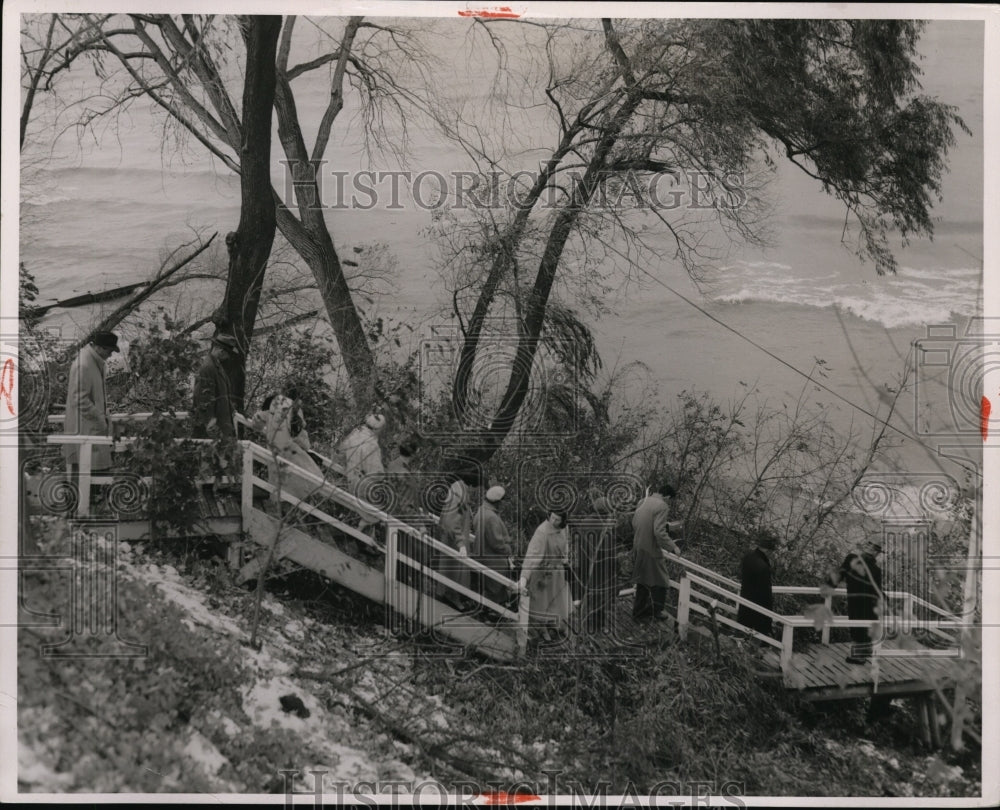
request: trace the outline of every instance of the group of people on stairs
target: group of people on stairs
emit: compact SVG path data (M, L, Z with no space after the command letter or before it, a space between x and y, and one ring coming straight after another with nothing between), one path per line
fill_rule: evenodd
M437 520L415 521L458 554L458 561L452 555L411 548L417 559L464 589L480 591L486 599L503 606L521 593L528 594L532 623L546 632L565 633L574 605L586 602L592 628L600 629L614 600L616 535L607 502L601 497L592 498L594 524L603 530L579 533L579 557L583 565L572 571L566 512L550 511L532 535L520 565L515 564L516 546L500 512L507 493L501 485L488 486L479 502L474 494L481 484L477 470L454 474ZM666 554L680 554L681 523L670 520L675 488L666 481L647 493L632 515L634 596L633 619L658 621L672 619L667 610L670 576ZM387 473L395 479L395 513L411 518L422 514L420 499L410 465L417 448L413 438L400 443L397 456L385 467L379 437L386 426L385 416L369 413L339 444L347 490L357 495L362 481ZM99 331L91 336L71 365L67 390L65 433L112 436L105 386L106 361L118 348L117 334ZM194 438L233 439L238 433L227 366L242 354L234 336L220 332L214 335L195 377L191 423ZM269 394L251 424L277 456L318 478L324 478L324 459L313 451L295 390ZM876 623L882 601L881 570L877 561L882 544L871 540L859 551L851 551L825 584L830 588L846 582L848 618ZM773 607L769 553L776 539L764 532L740 563L741 597L771 611ZM847 663L863 664L873 653L869 626L850 627L853 645ZM737 620L754 631L770 635L772 619L743 602L738 609ZM317 486L302 476L281 477L285 490L299 499L309 496ZM471 557L505 578L517 577L517 591L513 593L501 582L472 570L460 560ZM92 448L92 470L110 467L110 447L98 445ZM435 582L434 594L463 608L469 605L444 583ZM72 475L79 462L79 444L66 444L63 452ZM359 530L366 531L378 519L362 516ZM268 478L279 480L274 461Z

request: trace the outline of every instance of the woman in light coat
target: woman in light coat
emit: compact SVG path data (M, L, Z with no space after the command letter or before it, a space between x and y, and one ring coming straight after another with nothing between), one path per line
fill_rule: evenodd
M471 488L478 485L478 476L467 472L457 477L450 486L447 497L441 511L438 526L438 540L459 552L461 556L467 558L472 540L472 525L473 513ZM467 589L471 586L470 569L447 555L439 553L435 555L437 563L436 569ZM437 591L439 596L444 593L443 586L438 585Z
M261 410L256 413L253 420L253 427L265 437L267 447L286 460L319 478L323 478L323 473L309 454L311 447L301 408L289 397L277 393L265 399ZM305 479L286 468L282 473L282 490L302 499L318 489L318 483ZM269 465L269 480L276 484L279 473L272 461Z
M529 607L531 625L542 628L544 636L548 639L548 629L553 628L559 632L568 632L571 603L570 587L565 574L569 550L565 513L553 511L538 527L529 544L522 564L520 584L522 590L526 589L530 600Z

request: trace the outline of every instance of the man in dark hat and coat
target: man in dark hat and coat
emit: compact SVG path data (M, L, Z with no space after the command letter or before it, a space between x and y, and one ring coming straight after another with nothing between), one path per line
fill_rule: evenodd
M193 438L233 438L236 434L230 381L224 367L228 358L242 354L235 336L219 333L212 337L208 353L197 373L193 395L192 434Z
M874 624L878 620L882 599L882 572L877 562L877 556L883 551L880 540L869 540L863 545L861 550L848 553L839 568L828 577L826 584L833 589L846 582L848 618L852 620L865 620ZM852 644L847 663L863 663L871 656L873 639L870 626L849 627Z
M77 357L70 366L67 392L65 422L64 428L67 435L111 436L111 426L105 394L106 362L114 352L118 351L118 338L113 332L96 332L80 351ZM91 468L95 470L108 468L111 464L111 448L106 445L96 445L92 447ZM73 444L63 446L64 458L74 472L79 464L80 446Z

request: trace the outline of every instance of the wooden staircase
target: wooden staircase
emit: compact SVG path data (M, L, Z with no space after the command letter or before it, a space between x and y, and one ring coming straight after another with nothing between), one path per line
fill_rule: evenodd
M288 559L386 607L387 622L417 624L446 645L468 647L497 660L511 659L524 650L527 639L528 598L518 595L517 583L458 553L420 529L360 499L335 484L271 454L269 450L253 442L243 441L242 505L243 528L250 540L280 559ZM476 589L467 588L426 563L433 558L445 560L452 571L467 570L472 579L490 578L501 584L517 603L517 611L492 601ZM242 569L240 576L245 579L255 575L261 566L260 556ZM262 494L271 505L283 504L282 518L263 509ZM262 477L263 467L278 472L282 487ZM308 488L307 498L299 498L284 487L293 483L298 491ZM448 603L464 598L471 608L461 611ZM368 532L352 524L358 520L367 524Z
M324 458L325 478L285 461L254 441L241 440L242 468L230 483L234 493L204 498L199 521L203 533L246 538L261 549L257 559L241 565L240 577L245 580L256 575L268 554L291 561L386 607L386 623L418 627L447 647L473 649L496 660L511 660L526 650L529 600L518 592L516 583L436 540L430 533L351 494L343 484L343 469ZM948 683L951 664L962 656L958 637L971 624L911 593L886 591L889 611L883 622L887 637L868 666L847 664L845 651L831 641L831 631L869 624L833 614L834 602L843 599L846 592L822 593L818 587L774 586L773 593L806 597L825 608L822 621L804 613L788 615L768 610L740 597L739 583L678 555L665 555L675 565L676 618L682 640L693 625L756 639L763 649L762 658L788 688L798 690L806 699L827 700L876 694L927 694ZM49 435L50 444L78 444L81 458L75 516L84 519L103 518L91 512L92 490L113 484L114 476L91 474L89 462L93 445L113 444L118 452L128 451L129 440L87 436ZM777 638L744 627L735 618L741 604L769 617L777 629ZM140 515L110 518L117 523L119 540L140 536L150 528ZM488 578L500 584L510 598L502 605L484 596L481 583ZM590 648L623 644L623 635L610 627ZM146 415L119 414L114 419L142 420ZM629 598L633 589L618 592L618 600ZM428 515L420 523L433 524L436 519ZM289 490L307 493L301 499ZM468 588L458 580L477 583ZM465 601L464 610L452 606Z

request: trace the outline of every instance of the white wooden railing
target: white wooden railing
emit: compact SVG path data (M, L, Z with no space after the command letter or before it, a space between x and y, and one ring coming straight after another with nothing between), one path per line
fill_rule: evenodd
M527 639L529 604L527 595L519 593L518 583L496 572L477 560L467 557L422 531L362 500L331 482L279 456L275 457L271 451L251 441L240 441L243 449L242 499L245 523L249 521L249 510L253 508L253 489L257 488L274 496L280 488L256 474L253 467L254 461L279 466L283 484L280 490L281 501L289 504L325 524L384 554L385 591L387 604L394 609L401 609L400 564L418 573L423 581L439 584L463 596L481 609L487 609L518 627L518 645L524 650ZM498 583L508 592L520 595L516 612L425 564L432 555L448 559L450 571L463 570ZM371 524L381 524L385 530L386 542L384 547L372 537L331 514L326 510L288 491L285 485L291 481L311 487L306 498L320 498L337 504ZM403 537L417 550L414 555L406 553Z
M671 580L671 587L678 591L678 631L682 638L686 636L692 613L714 618L718 623L738 630L778 649L781 668L785 669L791 660L796 631L816 629L817 620L805 615L788 615L769 610L739 595L740 584L678 555L667 553L665 557L682 567L680 580ZM884 593L886 602L902 603L902 615L886 610L886 615L879 620L887 631L920 629L927 630L955 645L951 650L928 650L927 655L958 655L957 633L971 624L909 592L888 591ZM821 598L827 609L821 620L822 625L820 643L829 646L830 629L861 627L870 628L874 622L869 620L852 620L846 617L832 615L832 599L847 596L843 588L832 592L818 587L800 586L773 586L772 592ZM780 641L740 624L735 618L741 605L771 619L780 630ZM934 619L922 620L914 618L913 606L921 607L934 614ZM907 650L905 654L914 655L915 651Z
M60 445L76 445L78 449L78 468L75 483L77 497L76 516L86 517L90 514L93 487L110 486L115 480L115 475L102 470L97 476L93 472L93 447L110 446L113 453L126 450L134 441L134 437L118 437L75 434L46 434L47 444ZM122 413L110 414L111 423L134 422L144 422L154 415L149 412L132 414ZM48 424L61 425L65 423L65 414L48 415ZM188 417L188 412L182 411L173 415L182 420ZM151 478L145 475L142 480L149 484ZM188 441L205 442L211 440L193 439Z
M362 500L328 480L294 464L252 441L239 440L243 453L241 504L244 525L248 525L256 489L280 500L312 518L384 555L385 597L390 607L400 607L401 591L400 566L419 574L422 581L439 585L463 596L479 608L491 611L516 628L518 647L524 650L527 640L529 601L527 595L519 592L518 583L494 571L477 560L467 557L422 531ZM83 517L90 513L93 487L111 485L115 476L101 471L95 475L92 467L94 447L110 446L114 452L126 451L135 438L70 434L48 434L47 442L54 445L76 445L79 450L78 469L75 482L78 496L76 514ZM280 465L282 480L296 482L300 491L303 484L311 488L306 497L334 503L369 523L384 526L386 541L384 546L368 534L324 509L257 475L254 466L254 461L270 465ZM514 611L424 563L432 556L448 560L451 571L466 571L500 584L506 592L518 595L518 610ZM112 422L144 421L152 417L151 413L111 415ZM342 475L343 467L316 453L329 471ZM64 415L49 416L50 425L64 423ZM252 429L252 423L238 413L235 421ZM211 439L178 439L211 444ZM427 514L426 521L436 523L436 517ZM175 415L184 419L189 415L185 412ZM417 551L408 551L407 544Z
M488 609L518 628L518 644L523 650L527 637L529 603L526 595L520 594L516 612L425 564L432 556L449 560L450 570L464 570L500 584L510 594L520 593L516 582L473 559L465 556L423 531L361 499L328 480L272 454L270 450L254 442L242 439L243 459L241 498L244 524L248 524L255 488L277 498L279 487L255 474L253 462L280 466L282 476L311 488L308 494L336 504L370 524L380 524L385 529L385 545L316 504L310 503L281 487L280 499L304 514L384 555L385 597L390 607L399 608L401 595L400 565L418 573L422 581L435 583L462 595L481 609ZM713 617L719 624L726 625L778 649L782 668L790 662L796 631L815 629L817 621L805 615L785 615L765 608L739 595L740 583L680 556L668 553L664 556L682 568L680 580L671 580L670 586L678 591L678 629L685 636L693 614ZM957 632L970 627L970 623L909 592L885 591L886 613L880 621L887 630L924 629L953 644ZM50 444L79 446L76 514L89 515L92 487L111 485L115 476L92 471L93 447L110 445L115 452L126 450L135 439L122 437L51 434L46 437ZM829 645L831 628L870 627L874 622L832 615L833 599L847 596L843 588L833 591L812 586L779 586L772 587L772 593L814 597L826 606L820 633L821 644ZM780 641L743 626L735 618L741 605L770 618L780 629ZM112 414L112 422L145 421L153 414ZM328 458L319 456L328 470L343 476L343 468ZM916 619L915 610L919 608L934 618ZM49 416L50 424L62 424L64 415ZM239 413L236 421L251 428L253 424ZM436 517L428 514L420 519L436 522ZM899 610L888 610L888 604L899 604ZM635 589L625 589L619 596L629 595ZM210 439L183 440L204 443ZM407 545L418 550L407 554ZM175 414L185 419L187 412Z

